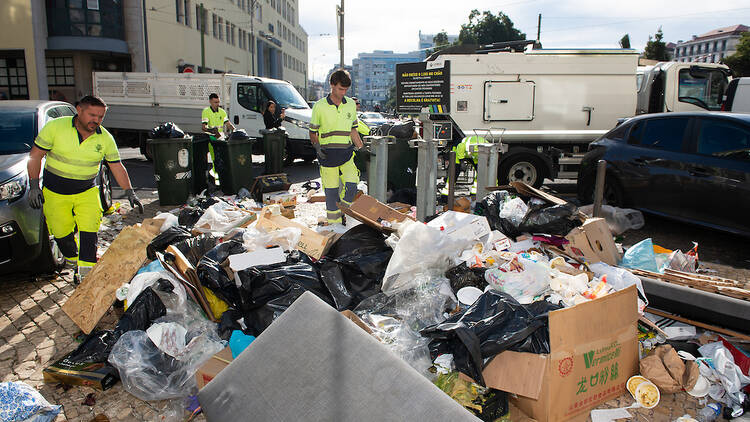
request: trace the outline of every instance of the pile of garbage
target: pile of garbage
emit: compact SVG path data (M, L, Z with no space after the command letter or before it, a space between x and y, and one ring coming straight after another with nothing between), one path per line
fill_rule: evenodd
M473 205L474 213L447 211L424 223L375 200L363 194L345 212L349 223L335 231L311 218L295 218L295 208L314 206L314 194L279 193L259 199L242 192L235 196L198 196L181 208L146 221L138 230L150 230L151 236L131 253L141 256L129 273L122 264L104 280L97 277L107 271L106 254L75 294L103 285L125 309L114 330L91 331L78 348L45 370L45 381L92 385L106 390L120 379L126 391L144 400L182 400L195 395L227 365L242 365L242 351L265 347L264 334L301 296L311 294L359 325L363 336L371 336L475 416L488 422L507 418L511 403L541 421L581 413L627 391L626 380L638 372L638 354L649 350L642 345L654 337L652 326L642 328L640 340L636 329L648 303L640 279L619 265L620 255L606 219L589 219L573 205L522 184L514 190L493 192ZM733 369L732 354L711 342L699 350L700 375L710 386L712 399L741 410L748 373ZM695 391L697 383L680 378L671 380L671 390ZM664 392L662 377L644 369L645 355L639 371Z

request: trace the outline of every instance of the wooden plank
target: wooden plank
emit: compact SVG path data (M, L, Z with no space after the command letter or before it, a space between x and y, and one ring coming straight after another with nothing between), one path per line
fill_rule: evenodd
M712 325L703 323L667 313L648 307L644 311L652 314L699 327L719 333L738 338L746 341L750 341L750 336L745 335L737 332Z
M100 320L115 301L115 291L123 284L129 282L146 260L146 248L155 235L146 228L139 226L127 226L121 231L95 266L76 289L72 296L63 304L62 309L76 324L84 333L89 334L96 326Z

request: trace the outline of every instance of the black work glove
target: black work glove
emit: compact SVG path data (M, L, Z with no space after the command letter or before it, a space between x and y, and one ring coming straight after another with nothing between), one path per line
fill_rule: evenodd
M42 191L39 185L39 179L30 179L29 182L30 188L28 197L30 206L34 209L38 209L42 208L44 200Z
M135 209L137 205L140 214L143 214L143 206L132 188L130 189L126 189L125 192L128 198L131 207Z
M316 151L318 159L320 160L324 160L327 158L327 154L323 151L320 144L318 143L314 143L313 146Z

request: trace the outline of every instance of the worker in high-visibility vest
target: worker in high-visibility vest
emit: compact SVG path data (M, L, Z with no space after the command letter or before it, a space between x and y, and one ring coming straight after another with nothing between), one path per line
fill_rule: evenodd
M224 131L230 132L234 130L233 124L231 123L225 110L220 107L220 97L215 93L209 94L209 107L203 108L201 119L203 132L210 133L210 140L214 141L222 137ZM212 162L215 164L215 155L213 145L209 143L209 151ZM214 165L210 172L212 177L218 181L218 174Z
M121 162L117 146L113 137L101 124L106 112L106 105L99 97L85 96L76 104L76 116L62 117L49 121L39 133L32 147L27 167L30 187L29 200L31 207L37 209L42 208L50 234L55 238L58 247L70 265L77 266L75 280L80 282L96 263L97 236L103 212L96 180L102 161L106 161L117 183L124 189L131 206L143 214L143 207L133 190L127 171ZM45 156L43 187L40 189L39 180L42 160ZM78 242L75 235L76 228L78 232Z
M470 161L472 164L475 170L473 183L470 189L470 194L476 194L477 188L477 177L476 173L478 158L478 151L474 145L486 143L485 138L475 135L463 137L461 142L452 149L456 152L455 160L456 166L455 174L446 176L446 186L441 191L441 195L448 195L448 186L449 178L452 177L457 178L460 172L460 163L465 160Z
M354 162L354 150L363 147L358 131L356 107L353 99L344 96L351 85L351 77L347 71L340 69L332 73L329 80L331 87L331 91L329 95L315 103L313 107L310 128L310 137L312 144L316 151L320 167L321 179L326 199L327 220L329 224L343 223L341 208L349 207L354 199L359 181L359 173ZM340 189L344 189L344 196L340 197Z

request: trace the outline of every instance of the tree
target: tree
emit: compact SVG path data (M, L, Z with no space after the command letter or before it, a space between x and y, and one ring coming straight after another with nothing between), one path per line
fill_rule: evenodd
M509 17L502 12L498 12L497 16L489 11L479 12L476 8L469 14L469 22L461 26L458 40L458 44L478 44L482 45L505 41L524 40L527 35L515 28L513 23Z
M396 109L397 102L396 95L396 85L394 82L394 84L390 86L384 105L385 110L391 111Z
M737 77L750 76L750 32L744 32L741 36L736 48L735 54L722 59L722 63L726 64L732 70L733 74Z
M660 61L669 61L669 59L666 48L666 44L662 41L663 39L663 34L661 26L660 26L654 37L649 36L649 40L646 45L644 51L644 57L648 59Z
M620 40L619 43L620 47L624 49L628 49L631 48L629 36L629 34L625 34Z
M445 47L449 46L450 44L447 33L444 29L438 33L433 37L433 41L434 47L426 50L425 55L429 56Z

